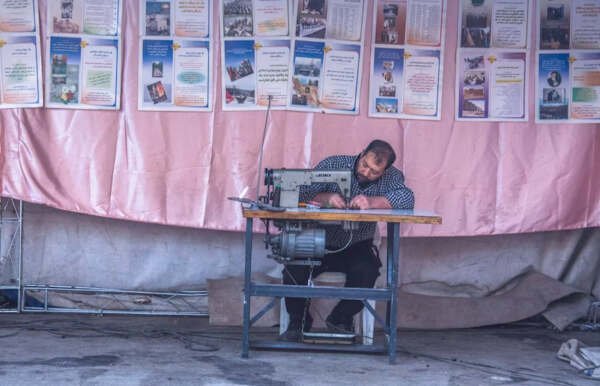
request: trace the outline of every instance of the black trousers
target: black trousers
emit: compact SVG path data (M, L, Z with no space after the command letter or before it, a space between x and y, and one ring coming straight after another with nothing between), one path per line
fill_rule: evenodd
M321 265L313 269L313 278L324 272L340 272L345 273L346 277L345 287L372 288L379 274L379 270L382 265L376 248L371 240L366 240L352 245L341 252L325 255ZM308 266L288 265L283 269L283 283L287 285L307 285L310 270ZM335 307L332 312L333 315L344 317L351 317L363 309L363 301L343 299ZM302 319L306 302L306 298L294 298L286 297L285 301L290 320Z

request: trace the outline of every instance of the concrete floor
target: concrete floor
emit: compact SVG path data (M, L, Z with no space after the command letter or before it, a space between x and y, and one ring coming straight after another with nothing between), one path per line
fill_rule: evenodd
M386 356L365 354L265 351L251 351L249 360L240 358L241 328L208 327L208 318L127 316L97 316L70 314L0 314L0 385L258 385L275 386L298 385L453 385L459 386L490 385L598 385L599 382L584 378L566 363L557 360L555 354L561 343L570 338L576 338L591 346L600 346L600 332L570 331L561 333L537 326L516 326L444 331L399 331L398 364L389 365ZM255 330L253 337L266 337L276 333L274 328Z

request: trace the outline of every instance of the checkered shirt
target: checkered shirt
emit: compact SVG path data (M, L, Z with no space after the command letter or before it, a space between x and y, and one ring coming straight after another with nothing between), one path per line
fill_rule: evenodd
M393 166L388 167L379 179L361 187L355 177L355 166L359 156L339 155L329 157L319 162L314 169L349 169L353 171L351 185L351 199L360 194L370 197L381 196L386 198L394 209L412 209L414 205L414 193L404 185L404 177L401 171ZM316 183L309 186L302 186L300 192L300 202L306 202L312 200L318 193L329 192L342 193L336 183ZM349 232L343 230L340 225L326 225L326 244L329 249L340 248L348 242ZM358 229L352 231L353 235L352 244L369 239L373 239L377 223L369 222L360 222Z

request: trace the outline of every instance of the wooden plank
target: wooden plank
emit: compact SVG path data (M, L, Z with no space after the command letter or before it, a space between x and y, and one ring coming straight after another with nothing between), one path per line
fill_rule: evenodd
M438 224L442 224L442 218L438 215L430 212L414 210L384 209L355 210L353 209L319 209L289 208L283 212L273 212L265 210L260 210L243 208L243 216L246 218L254 218L292 220L338 221L380 222L401 223Z

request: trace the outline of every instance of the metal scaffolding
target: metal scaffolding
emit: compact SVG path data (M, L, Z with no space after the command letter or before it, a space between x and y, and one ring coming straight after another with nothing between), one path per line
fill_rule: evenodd
M21 301L22 269L22 221L23 205L22 201L3 197L0 200L0 308L0 312L19 312Z
M184 315L191 316L208 316L208 294L206 290L184 291L141 291L61 285L24 284L23 279L23 255L22 251L23 231L23 202L16 199L1 197L0 206L0 312L45 312L68 313L105 314Z

